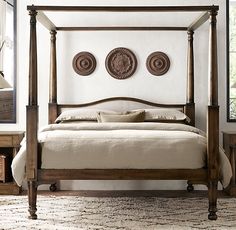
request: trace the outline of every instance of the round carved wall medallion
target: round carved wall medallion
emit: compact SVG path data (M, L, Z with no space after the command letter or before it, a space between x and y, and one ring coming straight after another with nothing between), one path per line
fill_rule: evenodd
M107 55L105 64L108 72L111 76L117 79L125 79L131 77L134 73L136 69L137 65L137 61L136 57L132 51L126 48L120 47L115 49L114 49Z
M169 69L170 65L170 61L168 57L165 53L161 52L152 52L148 57L146 62L146 66L149 72L154 75L159 76L164 75Z
M76 73L80 75L85 76L89 75L94 72L94 71L96 67L96 60L94 56L91 53L87 52L81 52L77 54L76 54L74 58L73 59L73 68Z

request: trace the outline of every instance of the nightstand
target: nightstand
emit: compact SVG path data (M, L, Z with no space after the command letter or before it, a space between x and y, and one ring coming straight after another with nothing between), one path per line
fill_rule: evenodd
M21 188L17 186L17 185L13 179L11 173L11 163L13 158L15 157L20 146L20 143L24 136L24 132L20 131L0 131L0 194L18 194L21 192Z
M233 174L230 186L226 192L227 192L232 196L236 196L236 171L235 167L236 163L236 130L235 132L231 131L223 131L223 147L230 161L233 172Z

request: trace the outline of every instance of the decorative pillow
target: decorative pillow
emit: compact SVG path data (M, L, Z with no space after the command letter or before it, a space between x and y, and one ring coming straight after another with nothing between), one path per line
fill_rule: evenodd
M64 121L61 121L60 124L63 124L61 123L66 124L74 124L89 123L97 123L97 120L68 120Z
M114 112L114 113L99 111L101 112L97 112L97 122L102 123L103 121L101 119L101 113L103 117L104 116L109 115L107 116L112 115L119 115L117 116L122 115L128 114L128 112L127 111L121 112Z
M190 123L191 119L182 112L178 110L174 109L145 109L145 121L154 121L171 122L185 122Z
M126 112L122 114L111 114L100 112L98 113L97 118L98 122L143 122L145 118L145 111L143 110L141 111L134 111Z
M57 119L54 121L57 123L68 121L97 121L97 112L101 111L102 112L112 113L115 114L115 112L113 111L107 110L91 109L77 108L79 109L67 110L61 113Z

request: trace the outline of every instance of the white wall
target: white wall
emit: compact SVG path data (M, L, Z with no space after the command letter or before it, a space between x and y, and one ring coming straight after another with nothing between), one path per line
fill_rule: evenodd
M186 49L187 39L185 32L168 32L168 38L164 32L152 32L148 33L144 32L82 32L64 34L58 33L58 76L59 82L58 86L59 102L84 102L106 97L115 96L128 96L137 97L158 102L185 102L186 68ZM14 130L16 129L25 130L25 107L27 103L28 73L28 52L29 30L29 17L26 10L26 4L57 5L68 4L77 5L78 1L62 1L54 0L49 3L36 0L34 1L18 0L18 45L17 105L17 124L6 125L0 124L0 130ZM219 85L220 123L220 130L234 130L236 125L231 123L226 123L226 31L225 0L211 0L207 1L199 0L145 0L145 5L206 5L215 4L220 6L218 19ZM195 71L196 85L195 90L196 112L196 125L205 131L207 96L207 80L208 40L208 26L207 24L195 33ZM110 50L120 46L130 48L136 54L138 61L138 67L136 72L131 78L122 81L116 80L109 76L105 69L104 62L106 56ZM38 24L39 86L41 90L39 94L40 118L40 126L45 125L47 121L48 84L49 62L49 35L48 31ZM186 187L184 182L174 182L170 183L162 182L93 182L64 182L61 188L84 189L179 189ZM149 74L145 67L145 61L147 56L156 49L165 52L169 55L171 62L171 67L168 73L160 77L156 77ZM82 50L89 51L94 54L97 60L97 67L94 73L87 77L80 77L73 71L71 63L74 55ZM126 18L126 23L147 23L147 17L143 16ZM127 1L123 0L115 1L107 0L99 1L101 5L125 5ZM128 5L142 5L144 1L138 0L130 0ZM97 4L94 1L82 0L78 4L82 5ZM106 21L101 15L100 19ZM115 19L111 16L110 21ZM87 21L92 22L90 17Z

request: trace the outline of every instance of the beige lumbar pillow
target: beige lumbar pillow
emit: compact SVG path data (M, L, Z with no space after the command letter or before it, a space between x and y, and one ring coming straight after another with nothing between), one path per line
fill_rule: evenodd
M140 110L142 111L128 112L128 111L123 113L111 114L102 112L98 112L97 118L98 122L102 123L105 122L143 122L145 118L145 112L144 110Z

